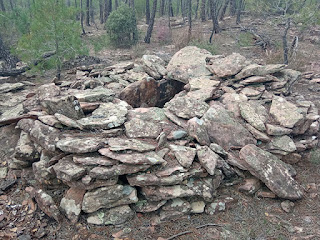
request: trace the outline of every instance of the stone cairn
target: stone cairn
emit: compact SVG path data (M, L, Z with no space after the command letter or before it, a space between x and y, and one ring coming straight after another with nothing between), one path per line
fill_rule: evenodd
M31 169L36 181L30 191L41 209L55 220L60 221L63 214L74 224L82 213L90 224L121 224L133 218L136 212L156 212L156 223L187 214L204 212L211 214L224 209L227 203L233 201L232 195L223 199L217 195L217 189L225 183L251 174L250 180L239 188L252 194L257 193L263 184L277 197L290 200L297 200L303 198L303 190L294 177L297 171L291 166L302 158L301 153L316 146L318 142L316 135L319 129L319 119L318 110L313 103L296 94L290 94L291 85L300 79L301 73L287 68L283 65L258 65L235 53L229 56L213 55L206 51L195 47L186 47L175 54L168 64L155 55L144 55L139 64L123 63L108 67L100 66L78 68L68 73L76 80L43 85L23 102L24 115L15 118L2 120L1 124L17 122L17 128L21 129L21 135L10 163L11 169ZM66 190L63 197L48 195L50 189L59 187Z

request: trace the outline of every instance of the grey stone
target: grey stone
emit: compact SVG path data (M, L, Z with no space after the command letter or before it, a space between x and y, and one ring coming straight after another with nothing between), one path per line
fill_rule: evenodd
M297 182L292 178L287 165L280 160L274 155L259 148L254 145L250 144L242 148L240 152L240 159L244 160L251 174L252 174L266 184L267 187L279 197L291 200L301 199L303 197L303 193L301 188Z
M192 165L194 158L196 154L196 149L188 147L170 144L169 147L174 154L176 158L181 165L182 166L188 168Z
M110 138L106 140L108 141L107 142L111 151L120 151L131 150L139 152L143 152L155 150L156 146L140 140L134 139L113 138Z
M83 200L82 206L82 210L87 213L92 213L102 208L113 208L113 207L135 203L138 201L136 189L131 187L127 185L123 186L124 185L113 185L115 186L102 187L86 193Z
M91 224L100 225L119 225L124 223L130 220L134 217L134 211L127 205L123 205L125 206L120 206L109 209L102 209L94 213L89 214L87 219L87 223Z
M155 55L143 55L141 61L142 59L142 66L146 72L147 73L152 77L155 79L159 80L160 79L167 74L167 71L165 67L166 64L165 63L162 59Z
M249 101L250 102L242 103L240 105L240 111L241 115L247 122L260 131L265 131L266 129L265 124L267 120L268 115L267 111L264 106L258 103L259 102Z
M100 137L88 136L77 136L71 137L73 136L68 136L61 139L57 142L56 147L60 149L62 151L68 153L86 153L95 152L104 146L106 142L106 140Z
M207 146L197 146L197 155L200 163L206 170L210 175L214 175L216 166L218 161L219 158L220 160L220 156L214 152Z

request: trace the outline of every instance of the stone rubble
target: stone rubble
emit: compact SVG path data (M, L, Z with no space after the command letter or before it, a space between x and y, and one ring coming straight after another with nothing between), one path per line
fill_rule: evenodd
M133 218L136 212L158 212L158 222L187 214L205 213L210 214L224 210L236 200L231 196L222 199L217 196L217 189L226 183L236 181L244 176L242 170L252 175L239 187L239 191L263 197L277 197L289 200L297 200L303 197L303 189L294 178L296 172L292 165L303 160L301 153L318 145L319 118L318 111L312 102L306 101L299 95L287 97L292 83L298 80L301 74L281 64L262 66L251 62L239 54L213 56L208 52L195 47L186 47L175 54L167 66L161 58L146 54L139 63L126 62L107 67L83 67L69 73L73 81L62 81L59 86L52 84L43 85L22 102L18 111L9 110L1 115L0 125L15 123L21 134L9 166L14 169L32 168L36 181L34 195L41 209L49 216L59 221L62 213L73 223L77 222L81 214L85 214L88 223L103 225L119 225ZM59 199L59 204L54 203L53 198L38 186L62 187L67 188L63 197ZM0 87L1 94L9 94L13 91L25 91L26 85L4 85ZM272 191L258 191L262 186ZM286 205L281 207L288 212Z

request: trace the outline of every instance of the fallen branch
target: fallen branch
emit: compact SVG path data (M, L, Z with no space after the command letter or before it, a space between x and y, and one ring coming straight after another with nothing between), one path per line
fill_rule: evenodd
M170 236L172 237L170 237L165 240L171 240L176 238L180 236L188 234L193 233L192 231L185 231L180 233ZM198 229L211 226L219 227L223 227L224 226L217 224L210 223L202 225L196 227L196 229Z

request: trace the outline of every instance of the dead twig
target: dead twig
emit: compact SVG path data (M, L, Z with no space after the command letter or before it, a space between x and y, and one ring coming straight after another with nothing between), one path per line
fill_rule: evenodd
M166 239L167 240L171 240L176 238L180 236L188 234L193 233L192 231L183 231L185 232L181 232L177 234L173 235ZM208 223L208 224L201 225L196 227L196 229L200 229L206 227L212 226L219 227L224 227L221 225L212 223Z

